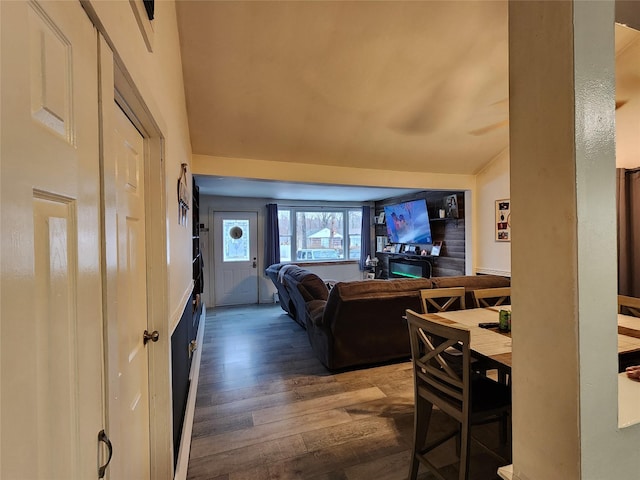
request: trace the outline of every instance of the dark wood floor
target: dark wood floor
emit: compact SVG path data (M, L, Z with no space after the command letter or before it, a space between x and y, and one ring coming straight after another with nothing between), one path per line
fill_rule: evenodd
M407 478L413 427L413 385L408 362L332 374L323 367L313 354L305 331L286 315L278 305L217 308L207 314L188 473L188 479L233 480L286 480L290 479L323 480L398 480ZM472 479L494 480L499 462L477 447L472 450ZM456 479L454 446L451 442L432 454L452 477ZM449 420L436 410L431 424L438 429L448 428ZM420 479L432 479L431 474L422 473ZM486 434L496 438L496 432L487 430Z

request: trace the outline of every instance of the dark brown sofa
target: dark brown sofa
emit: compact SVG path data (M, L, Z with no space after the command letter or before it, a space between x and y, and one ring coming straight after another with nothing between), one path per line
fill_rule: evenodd
M282 306L297 322L306 327L309 339L315 354L329 370L338 370L408 358L411 354L407 326L404 317L406 309L422 310L419 294L421 289L463 286L467 289L466 308L474 307L472 291L478 288L489 288L510 286L510 278L491 275L441 277L414 279L366 280L336 283L330 292L318 276L298 266L288 267L281 273L279 266L272 266L269 276L273 280L273 273L279 271L280 287L276 283L276 288L286 288L287 307L295 313L288 311L282 303L283 295L280 296Z
M407 308L421 312L421 303L418 293L419 289L432 288L432 281L428 279L398 279L396 280L372 280L336 283L330 292L327 301L315 300L308 304L307 331L312 348L319 359L329 370L336 370L363 365L369 365L407 357L411 354L407 325L403 317Z

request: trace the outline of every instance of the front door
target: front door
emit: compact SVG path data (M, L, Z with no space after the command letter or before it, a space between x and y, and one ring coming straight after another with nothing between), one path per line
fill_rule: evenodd
M97 439L103 423L102 365L102 309L100 255L100 194L97 57L97 33L79 2L2 2L0 6L1 28L1 204L1 324L0 479L89 479L97 477L98 457Z
M115 102L111 105L114 110L113 153L115 158L116 213L117 235L117 304L116 329L117 341L109 343L110 356L117 359L117 370L110 371L109 406L109 416L117 420L110 423L112 443L119 449L109 468L112 478L145 480L150 478L149 407L149 370L148 349L153 347L153 343L144 341L143 334L147 329L147 276L145 222L145 168L144 139Z
M253 304L258 303L257 234L257 212L214 212L214 250L215 274L214 278L215 304L219 306L230 305Z

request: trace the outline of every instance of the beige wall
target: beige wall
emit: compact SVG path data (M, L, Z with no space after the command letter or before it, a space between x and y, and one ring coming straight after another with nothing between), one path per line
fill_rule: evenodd
M193 169L195 174L212 175L282 181L335 184L426 189L438 189L467 190L473 188L475 181L475 175L434 174L429 172L408 172L389 170L380 170L329 166L238 158L230 158L201 155L193 155Z
M169 324L172 330L178 322L192 289L191 250L191 222L185 227L178 224L178 209L176 185L180 172L180 165L184 162L190 163L191 151L185 102L175 5L173 1L155 2L154 38L153 53L148 52L129 1L102 1L90 0L91 5L98 17L106 37L139 91L164 137L167 210L167 246L169 283L168 287L170 319Z
M476 236L477 240L476 259L476 272L481 273L504 275L511 276L511 242L495 242L495 201L510 198L510 170L508 150L504 150L478 174L476 186L477 218Z

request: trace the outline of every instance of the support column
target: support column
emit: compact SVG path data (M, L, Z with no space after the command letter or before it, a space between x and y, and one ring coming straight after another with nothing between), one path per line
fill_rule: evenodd
M615 203L614 1L511 1L509 11L511 212L512 216L513 388L513 454L515 479L528 480L635 478L639 472L640 428L633 427L620 431L617 427L617 340L616 303L617 285Z

